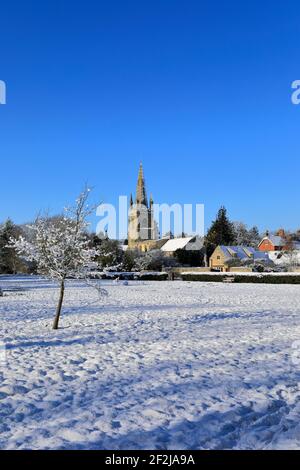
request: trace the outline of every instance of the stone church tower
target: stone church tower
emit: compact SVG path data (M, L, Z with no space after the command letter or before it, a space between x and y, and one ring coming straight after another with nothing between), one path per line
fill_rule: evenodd
M128 245L130 249L137 248L146 251L154 246L158 236L157 226L154 220L153 207L153 200L151 195L149 203L147 197L142 163L140 163L136 192L135 203L131 194L130 200L130 207L128 225Z

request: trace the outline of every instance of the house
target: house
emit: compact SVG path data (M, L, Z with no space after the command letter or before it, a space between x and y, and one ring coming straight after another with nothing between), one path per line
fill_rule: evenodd
M203 246L203 242L202 241L199 237L195 236L191 237L181 237L167 240L165 244L161 247L161 251L162 251L168 256L174 256L175 252L179 250L192 251L196 252L201 250Z
M267 231L266 235L261 241L258 246L258 250L262 252L279 251L287 249L287 240L280 235L276 235L270 234Z
M153 250L159 250L163 244L164 245L166 243L166 239L159 239L157 240L141 240L135 243L135 245L132 245L131 243L130 249L134 248L137 249L142 252L147 252Z
M295 248L288 251L272 251L268 253L268 255L271 260L275 265L289 268L298 267L300 266L300 248L299 243L295 243Z
M237 264L242 261L244 262L249 260L256 261L268 261L269 259L268 255L259 251L252 247L244 246L228 246L220 245L216 247L216 248L210 258L209 263L210 268L215 270L226 271L228 268L228 263L234 260L238 260Z
M288 252L298 250L300 250L300 242L293 240L288 236L286 236L285 232L281 229L277 235L270 234L267 232L265 237L261 241L258 246L258 250L264 252L274 252L278 253L287 251Z

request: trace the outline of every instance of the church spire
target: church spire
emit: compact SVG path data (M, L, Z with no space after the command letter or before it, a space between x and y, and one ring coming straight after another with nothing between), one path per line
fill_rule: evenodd
M143 171L143 167L141 162L140 164L138 178L136 194L136 204L140 204L145 206L148 207L148 205L146 193L144 176Z

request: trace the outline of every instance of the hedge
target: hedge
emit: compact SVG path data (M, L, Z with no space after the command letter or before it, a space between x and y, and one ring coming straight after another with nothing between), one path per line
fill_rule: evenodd
M246 275L236 274L230 273L229 277L235 277L233 282L238 283L256 283L279 284L300 284L300 276L291 274L285 275L277 275L267 274L259 275ZM181 278L185 281L213 282L223 282L224 279L228 277L228 274L202 274L182 273Z
M138 278L141 280L149 280L164 281L168 279L168 273L164 273L159 272L155 273L155 272L148 273L144 272L146 273L141 273Z
M94 279L113 280L117 279L122 280L156 280L160 281L168 279L168 273L164 272L156 272L142 272L141 273L137 272L99 272L90 274L90 278Z

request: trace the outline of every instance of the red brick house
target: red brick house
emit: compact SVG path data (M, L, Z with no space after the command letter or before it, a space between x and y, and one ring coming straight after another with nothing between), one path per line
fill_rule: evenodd
M274 251L278 251L287 250L288 248L288 244L287 240L278 235L273 235L267 234L261 241L258 246L258 250L263 252Z

